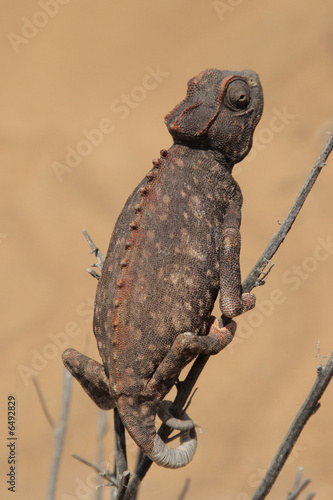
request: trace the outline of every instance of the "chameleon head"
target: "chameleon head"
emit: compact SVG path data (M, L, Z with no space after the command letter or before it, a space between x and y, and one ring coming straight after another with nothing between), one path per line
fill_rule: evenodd
M186 98L172 110L165 118L166 124L176 143L187 143L193 147L200 147L211 150L221 155L231 165L242 160L251 149L253 132L261 117L263 108L263 93L258 75L250 69L238 72L230 71L221 71L214 69L207 69L189 81Z

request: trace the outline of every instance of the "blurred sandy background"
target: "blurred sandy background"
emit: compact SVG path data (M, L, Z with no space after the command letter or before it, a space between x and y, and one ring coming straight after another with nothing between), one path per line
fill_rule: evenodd
M273 1L117 1L51 0L2 2L1 183L1 342L1 498L32 500L46 498L54 437L43 413L30 376L34 370L54 420L59 418L63 377L60 341L98 359L91 326L92 302L97 284L84 270L93 260L81 231L84 226L105 253L113 225L128 195L150 168L152 159L172 143L162 118L185 96L187 80L206 68L235 69L253 68L261 77L265 99L264 114L256 133L255 152L234 170L244 194L242 233L242 272L245 277L286 214L333 127L332 85L333 73L333 6L331 0ZM171 472L154 466L143 484L140 499L177 499L187 477L192 481L186 499L249 500L316 377L315 346L319 338L323 355L332 351L333 201L333 160L331 156L292 231L274 259L275 266L265 287L256 290L258 309L239 320L238 337L227 351L211 359L202 377L189 413L204 429L194 461L186 468ZM322 407L308 424L269 498L284 499L293 482L298 464L303 465L318 499L333 499L333 436L332 431L333 387L329 388L322 401ZM56 496L58 500L94 499L93 471L71 458L73 452L93 462L96 457L97 410L76 382L73 387L68 429ZM18 454L16 496L8 491L3 477L8 471L6 445L6 395L16 394L18 409ZM106 444L105 463L112 462L112 414ZM102 126L103 135L95 135L95 145L87 144L87 133ZM134 446L129 444L130 466L133 471ZM109 498L110 490L104 488L103 499Z

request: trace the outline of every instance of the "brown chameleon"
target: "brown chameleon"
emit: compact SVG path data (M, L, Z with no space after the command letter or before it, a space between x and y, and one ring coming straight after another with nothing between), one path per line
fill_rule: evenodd
M158 464L170 468L182 467L192 459L196 449L196 435L193 422L185 415L183 420L171 418L167 402L160 403L176 382L182 369L198 354L216 354L232 340L236 327L234 320L222 328L211 313L219 291L221 312L230 319L254 307L256 298L251 293L242 293L239 261L242 194L231 174L233 165L243 159L251 149L253 132L261 117L263 106L262 88L257 74L249 70L237 72L207 69L189 81L186 98L166 116L165 122L175 142L169 150L162 150L159 159L153 160L153 168L131 194L115 225L97 289L93 327L103 365L69 348L63 355L64 364L98 406L104 410L116 407L126 429L145 454ZM170 427L182 430L180 445L176 449L166 445L156 432L155 419L158 413Z

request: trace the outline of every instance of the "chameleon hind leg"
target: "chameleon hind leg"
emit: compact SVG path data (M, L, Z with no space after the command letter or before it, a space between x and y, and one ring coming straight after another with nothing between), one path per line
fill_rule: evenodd
M85 391L99 408L106 410L111 409L115 407L115 402L111 396L109 390L109 382L103 365L92 359L80 353L74 349L67 349L62 356L63 362L68 371L76 378Z
M195 356L200 354L213 355L218 353L232 341L236 330L236 323L232 321L224 327L220 328L217 319L212 316L211 325L207 335L200 336L187 332L178 335L175 340L171 348L166 356L157 368L146 387L147 394L151 393L162 392L167 385L170 379L177 377L181 371ZM160 418L172 428L184 430L184 426L189 427L191 421L182 421L178 419L173 419L165 412L166 408L162 407L159 412Z

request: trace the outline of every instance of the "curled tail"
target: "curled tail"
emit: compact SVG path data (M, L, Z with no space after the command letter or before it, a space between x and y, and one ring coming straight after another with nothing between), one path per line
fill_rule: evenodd
M133 400L125 396L120 396L117 402L118 409L124 424L132 438L141 449L152 461L161 466L174 469L182 467L186 465L193 459L197 446L197 437L193 422L184 412L182 419L174 419L166 410L166 406L169 406L169 402L162 402L163 411L158 412L163 421L173 429L181 429L180 444L177 448L172 448L163 442L162 438L156 433L155 420L157 412L156 403L152 402L145 402L138 405L134 404Z
M197 441L195 428L193 427L192 429L183 433L180 438L181 444L175 449L170 447L164 443L158 434L155 435L153 450L148 455L152 461L161 466L174 469L182 467L188 464L193 458L196 451Z

